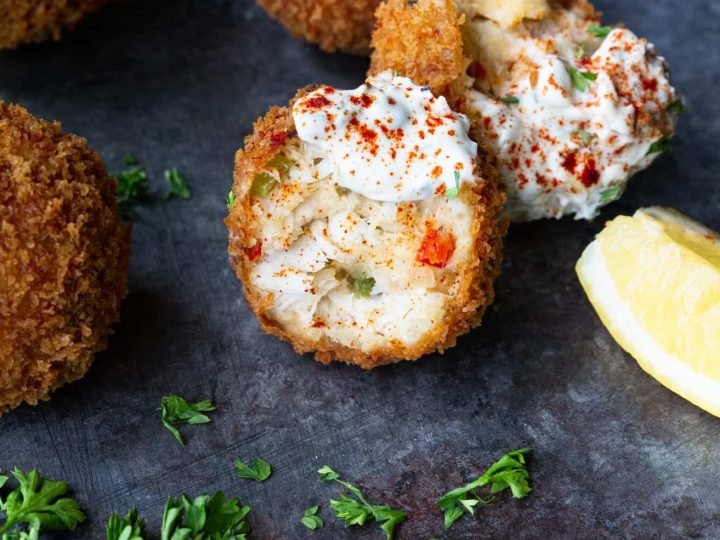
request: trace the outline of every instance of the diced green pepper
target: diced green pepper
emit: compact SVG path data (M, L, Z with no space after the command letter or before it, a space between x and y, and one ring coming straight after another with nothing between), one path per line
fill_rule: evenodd
M376 282L374 278L370 277L360 277L353 279L349 278L351 283L351 287L355 296L370 296L373 288Z
M282 174L286 174L290 169L296 165L294 161L290 159L283 154L278 154L275 156L265 164L265 168L271 168L276 169Z
M266 198L278 184L278 181L268 173L262 172L255 176L255 177L251 187L251 194L260 198Z

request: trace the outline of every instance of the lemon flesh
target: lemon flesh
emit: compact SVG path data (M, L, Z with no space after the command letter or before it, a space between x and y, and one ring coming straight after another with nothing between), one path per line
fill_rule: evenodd
M670 209L652 207L637 211L632 217L621 216L611 221L583 253L576 267L582 285L605 326L620 345L635 358L643 369L665 386L712 414L720 416L720 235Z

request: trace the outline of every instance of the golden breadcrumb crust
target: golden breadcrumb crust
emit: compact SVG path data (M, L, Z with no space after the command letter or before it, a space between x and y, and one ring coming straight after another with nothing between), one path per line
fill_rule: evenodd
M373 27L375 10L382 0L258 0L258 4L288 29L292 35L316 44L322 49L328 52L342 52L360 55L367 55L369 51L370 37Z
M14 48L23 43L41 42L48 40L59 40L63 31L73 29L85 14L95 11L109 0L0 0L0 49L9 49Z
M389 0L378 8L376 14L376 25L372 37L371 47L373 51L369 73L373 75L389 69L409 78L417 84L430 86L434 93L443 93L448 85L460 76L465 68L460 28L465 18L457 14L452 0L421 0L415 4L410 4L405 0Z
M494 168L483 165L476 183L468 189L463 189L461 195L474 209L473 229L467 232L475 238L475 249L468 262L456 271L462 281L448 309L444 322L422 337L414 347L409 348L399 343L390 343L385 349L376 350L369 354L339 345L327 339L318 342L290 332L266 314L274 301L272 297L253 288L249 276L252 266L246 251L254 245L250 189L254 178L259 171L285 144L288 138L296 136L291 110L293 102L314 88L306 88L298 92L287 108L272 107L265 117L258 119L254 126L254 132L245 139L245 146L236 153L233 190L237 200L225 221L229 234L229 252L231 265L242 282L248 303L265 331L290 342L299 354L314 352L316 360L326 364L334 360L342 361L368 369L402 360L415 360L425 354L446 349L455 345L457 337L479 325L486 308L491 304L494 298L493 282L499 274L502 255L502 241L507 229L507 220L501 217L505 196L494 175Z
M22 403L36 404L59 386L82 377L92 363L94 354L105 348L112 323L117 321L120 301L126 295L130 229L120 221L114 194L116 182L107 176L100 157L88 147L85 139L61 132L59 124L38 120L21 107L0 102L0 414Z

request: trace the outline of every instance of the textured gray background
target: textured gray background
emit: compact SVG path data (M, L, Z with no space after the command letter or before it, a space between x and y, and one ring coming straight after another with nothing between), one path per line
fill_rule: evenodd
M292 39L248 0L126 0L97 13L63 42L0 53L0 97L25 104L37 116L61 120L67 130L86 136L113 171L120 170L122 154L132 152L147 166L156 194L163 191L162 169L177 165L192 185L193 201L158 202L141 208L134 229L130 289L116 334L85 380L57 392L52 401L35 408L23 407L0 419L0 468L39 466L45 475L69 480L91 519L73 538L100 538L109 512L136 505L155 529L167 495L223 489L253 506L251 519L257 538L380 538L375 526L345 531L330 515L325 501L338 490L317 480L315 470L326 462L363 487L371 500L388 502L410 512L399 538L632 538L720 538L720 422L669 392L649 377L610 338L586 300L573 271L575 261L605 219L651 204L671 205L720 230L720 100L720 4L716 0L600 1L609 21L622 21L653 40L671 63L675 84L686 96L689 110L682 121L675 150L635 179L625 197L594 222L546 221L511 228L496 306L483 325L445 355L368 372L341 365L323 367L261 332L241 298L240 287L227 265L224 198L230 186L233 154L254 121L270 104L283 104L301 85L323 82L352 88L362 81L367 60L327 55ZM445 490L470 480L503 452L519 446L531 446L534 493L522 502L503 499L445 532L434 501ZM156 408L162 394L174 391L191 398L214 398L219 410L210 425L186 429L189 446L181 447L161 426ZM274 475L264 485L232 477L232 460L264 456L274 467ZM303 509L323 501L327 527L313 534L298 524Z

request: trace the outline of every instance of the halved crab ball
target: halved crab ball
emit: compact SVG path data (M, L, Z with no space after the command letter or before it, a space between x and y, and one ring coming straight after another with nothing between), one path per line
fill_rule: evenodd
M498 273L506 222L500 217L504 196L485 163L479 163L476 144L468 137L469 121L449 108L446 101L408 79L383 73L354 90L342 91L328 86L301 90L288 108L273 108L259 121L237 156L228 218L230 262L244 285L245 297L265 330L290 342L299 353L313 352L320 362L339 360L369 368L453 347L457 337L480 323L484 310L493 301L493 282Z

